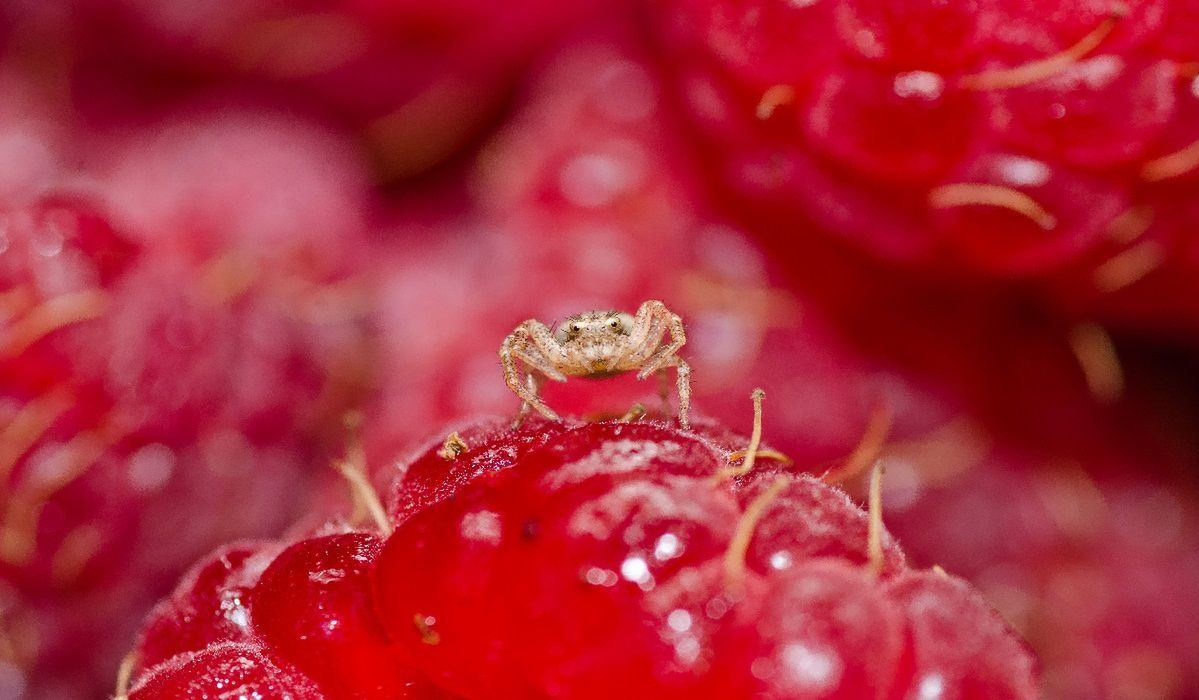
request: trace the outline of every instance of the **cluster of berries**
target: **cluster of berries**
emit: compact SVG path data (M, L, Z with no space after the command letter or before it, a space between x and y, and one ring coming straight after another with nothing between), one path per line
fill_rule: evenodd
M149 617L133 659L131 700L204 697L225 692L302 697L606 697L633 689L663 697L889 697L920 693L938 697L1033 698L1036 694L1031 653L969 585L942 572L909 569L901 549L882 528L876 500L869 514L823 480L789 470L778 453L760 447L760 419L749 445L718 424L701 418L692 432L659 420L556 423L533 418L513 429L506 418L473 422L400 464L385 507L367 497L362 503L375 514L378 532L328 526L290 543L256 542L225 546L202 562Z

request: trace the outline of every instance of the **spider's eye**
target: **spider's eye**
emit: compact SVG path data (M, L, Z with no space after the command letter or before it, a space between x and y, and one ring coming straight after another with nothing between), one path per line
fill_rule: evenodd
M619 319L613 318L608 320L608 326L613 330L618 330L622 327Z
M576 333L580 332L581 328L580 324L576 323L571 323L569 326L569 331L572 333Z

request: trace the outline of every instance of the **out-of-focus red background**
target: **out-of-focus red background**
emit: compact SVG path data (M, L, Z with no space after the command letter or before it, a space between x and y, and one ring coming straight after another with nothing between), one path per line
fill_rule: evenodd
M1199 12L1189 0L1042 3L696 0L657 3L328 0L73 0L0 2L0 698L105 698L144 613L195 558L223 541L282 533L349 507L329 464L346 446L345 412L360 409L370 466L377 471L467 416L516 410L494 353L515 323L662 299L686 321L697 411L748 431L750 389L766 389L766 439L817 473L852 450L879 409L894 416L883 455L885 519L918 566L940 565L973 581L1039 653L1046 698L1182 698L1199 696L1199 408L1194 344L1199 337ZM550 404L575 413L622 410L655 390L627 379L546 388Z

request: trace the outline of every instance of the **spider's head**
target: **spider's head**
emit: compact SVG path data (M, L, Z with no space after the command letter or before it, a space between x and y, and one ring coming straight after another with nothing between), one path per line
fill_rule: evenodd
M602 341L629 335L633 325L633 316L629 313L614 311L590 311L570 317L557 326L554 333L557 341L563 344L583 340L597 340Z

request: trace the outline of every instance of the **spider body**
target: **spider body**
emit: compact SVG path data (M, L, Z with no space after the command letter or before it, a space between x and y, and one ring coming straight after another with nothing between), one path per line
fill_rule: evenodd
M521 418L531 409L552 420L559 420L558 416L537 394L543 378L564 381L569 377L604 378L636 370L639 380L672 367L676 368L679 399L679 423L685 428L689 426L688 416L690 405L690 366L676 353L686 342L681 318L656 299L642 303L635 314L616 311L590 311L571 317L553 329L534 319L523 321L501 344L499 352L506 383L523 401Z

